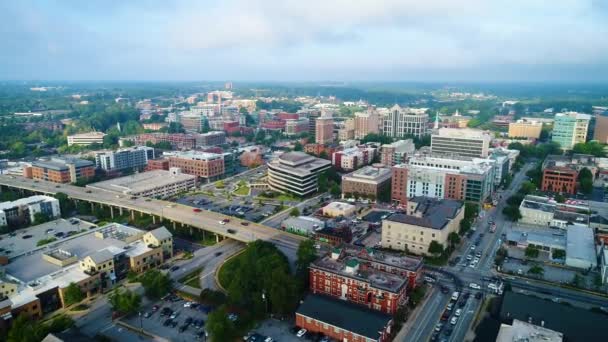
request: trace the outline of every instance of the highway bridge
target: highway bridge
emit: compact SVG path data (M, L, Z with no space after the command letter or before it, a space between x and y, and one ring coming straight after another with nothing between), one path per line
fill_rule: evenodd
M19 176L5 175L0 175L0 189L4 187L23 190L40 194L53 195L57 193L64 193L70 198L77 201L85 201L93 206L98 205L108 207L113 217L116 213L123 215L126 211L133 217L138 214L151 215L155 223L157 219L170 221L175 229L177 224L214 233L214 234L244 242L249 242L259 239L268 241L287 248L297 248L303 237L258 224L206 210L202 210L172 202L143 197L135 197L101 190L85 188L67 184L61 184L40 180L34 180ZM220 222L226 219L230 222Z

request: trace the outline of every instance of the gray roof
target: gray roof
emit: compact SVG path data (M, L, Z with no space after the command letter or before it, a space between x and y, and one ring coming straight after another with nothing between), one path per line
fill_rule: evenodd
M103 250L98 251L88 256L97 264L110 260L113 258L113 254L108 250L107 249L103 249Z
M380 332L384 330L391 320L391 316L382 312L369 309L366 307L347 302L337 299L332 299L324 296L314 295L308 295L297 310L296 313L349 331L373 340L377 340L380 336Z
M76 167L94 166L94 163L88 160L76 158L53 158L49 160L40 160L32 162L32 165L35 166L59 171L68 170L68 165L72 163Z
M586 226L576 225L568 226L566 234L567 238L566 255L568 259L577 259L586 261L593 265L597 264L594 234L593 229Z
M163 240L168 238L172 238L172 234L170 233L168 229L163 226L148 232L150 233L157 239L159 240Z
M386 220L389 221L404 223L417 226L441 230L455 217L463 206L462 202L454 200L444 199L439 200L437 199L425 197L416 197L409 200L409 202L414 202L418 203L416 210L417 213L421 213L421 217L398 213L389 216Z

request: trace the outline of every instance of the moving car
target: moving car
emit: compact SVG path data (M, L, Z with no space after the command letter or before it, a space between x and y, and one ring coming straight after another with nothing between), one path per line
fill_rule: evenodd
M452 325L456 325L457 321L458 321L458 317L452 317L451 321L450 319L450 324Z
M462 314L462 309L457 309L454 314L457 318L458 317Z
M250 225L249 224L248 222L244 221L243 222L242 220L241 225L246 226Z
M227 232L231 234L235 234L238 232L236 230L232 229L228 229Z

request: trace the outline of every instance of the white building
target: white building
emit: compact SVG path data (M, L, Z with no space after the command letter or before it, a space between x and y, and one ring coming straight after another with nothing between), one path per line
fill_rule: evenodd
M102 132L89 132L87 133L83 133L79 134L71 135L67 137L68 146L77 145L103 144L103 139L106 134Z
M431 135L431 150L433 154L451 155L478 158L484 158L488 156L490 143L493 138L489 133L481 130L464 128L440 128L437 133Z
M268 184L270 189L281 192L287 192L295 194L299 196L304 196L317 191L318 184L317 179L319 174L332 166L330 161L314 157L302 152L287 152L267 164L268 168Z
M420 137L426 134L427 132L429 117L427 113L428 109L426 108L403 108L397 105L394 105L383 118L382 129L383 134L392 137L400 138L412 135L413 136Z
M148 160L155 158L155 152L154 148L143 146L137 146L135 147L119 149L115 151L102 152L96 154L96 167L108 171L128 169L142 168L147 165Z
M44 214L49 218L58 218L61 214L59 202L56 198L48 196L38 195L12 201L0 203L0 226L7 226L15 224L30 224L35 222L35 214L40 213Z
M519 208L522 218L518 221L521 223L549 227L565 229L572 224L576 224L588 226L589 222L589 206L585 205L577 204L558 203L551 198L531 195L527 195L521 203Z

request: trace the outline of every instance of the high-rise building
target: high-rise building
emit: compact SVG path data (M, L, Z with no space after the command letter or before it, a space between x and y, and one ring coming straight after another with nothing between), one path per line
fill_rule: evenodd
M298 135L302 133L307 133L308 131L308 126L309 124L308 119L286 119L285 122L285 134L289 136L294 136Z
M221 131L211 131L211 132L195 135L197 146L212 146L225 144L226 140L226 133Z
M319 144L327 144L333 142L333 119L329 117L321 117L316 119L315 124L315 142Z
M268 184L271 189L276 191L292 193L300 196L304 196L316 192L318 187L318 175L332 166L330 161L314 157L302 152L287 152L267 164L268 168Z
M426 108L403 108L397 105L394 105L383 118L382 129L383 134L392 137L398 138L411 136L421 137L427 133L429 117Z
M567 112L563 113L557 113L554 118L554 126L552 136L552 141L559 143L562 149L569 150L576 144L586 142L588 128L591 116L587 114L583 114L575 112Z
M509 123L509 127L508 136L512 138L531 138L536 139L540 138L541 133L542 129L542 123L537 121L531 121L522 119L515 122Z
M106 171L115 171L129 169L142 169L146 166L148 161L155 158L155 152L154 148L143 146L138 146L136 147L120 149L116 151L112 151L97 153L95 157L97 167Z
M595 126L593 139L598 141L603 144L608 144L608 112L603 113L599 113L595 115L596 120L595 122Z
M431 136L431 150L433 154L441 154L447 156L457 156L477 158L484 158L488 156L490 143L492 139L490 134L481 130L473 129L441 128Z
M415 151L415 145L412 139L405 140L401 140L394 142L390 144L386 144L382 145L381 150L381 163L389 167L399 164L404 163L408 155L412 155Z
M357 139L363 139L367 135L372 133L379 134L379 127L378 120L379 122L378 114L374 111L368 111L366 112L360 112L355 114L354 123L354 131L355 129L354 138Z
M343 150L334 152L332 155L332 164L337 168L341 170L348 171L352 171L357 169L365 165L371 164L377 152L376 149L362 145L361 146L355 147L347 148Z

